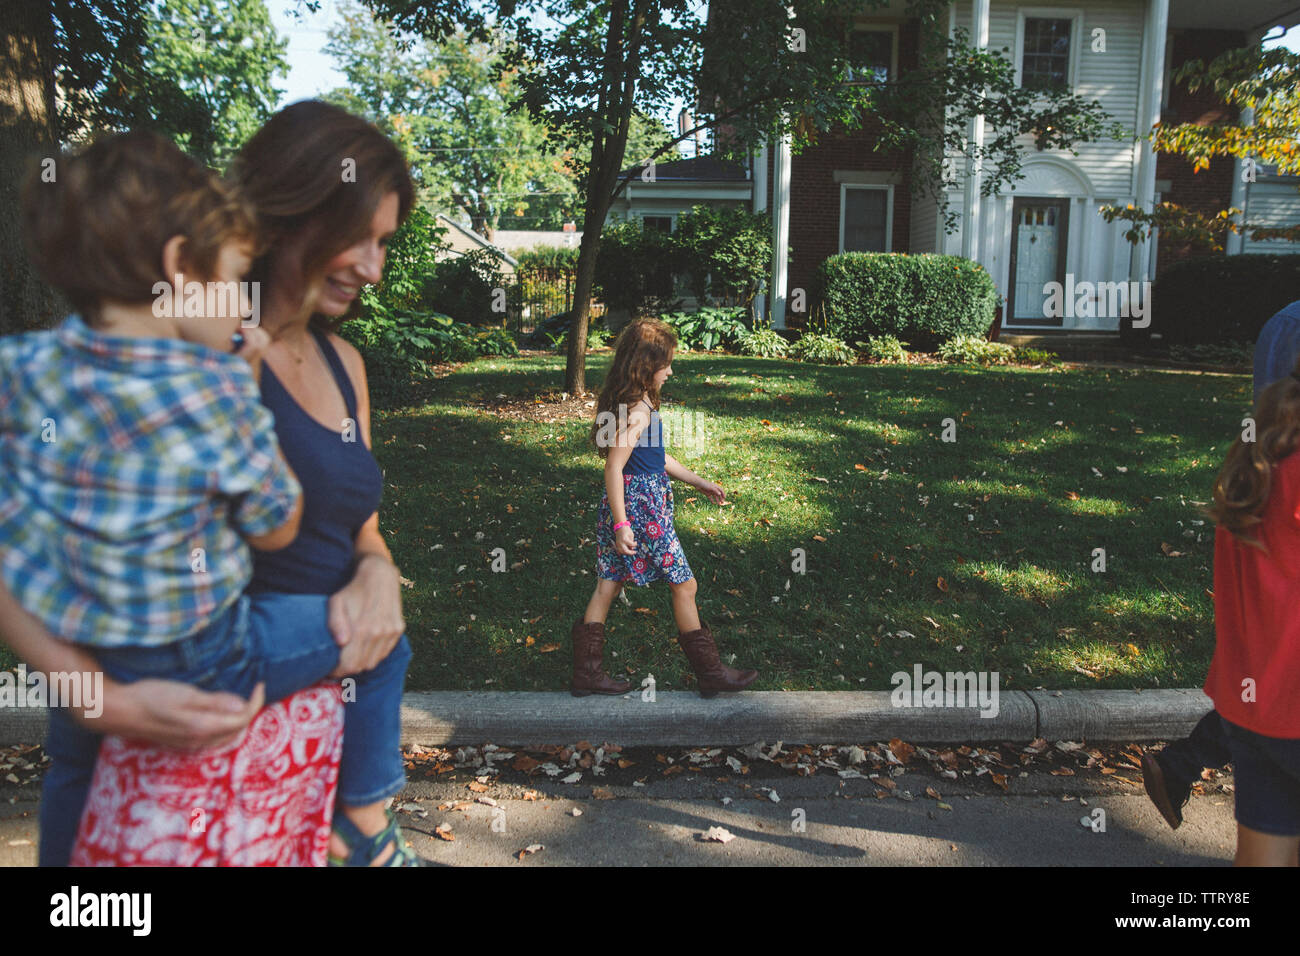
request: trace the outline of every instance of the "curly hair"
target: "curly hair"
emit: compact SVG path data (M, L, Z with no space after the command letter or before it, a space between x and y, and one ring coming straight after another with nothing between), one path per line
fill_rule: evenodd
M222 246L230 241L245 241L257 252L258 242L254 209L239 191L162 136L144 129L101 136L82 148L55 156L52 166L33 163L22 188L21 220L29 258L46 281L65 295L73 307L91 324L96 324L100 307L106 300L132 304L152 301L156 282L171 282L174 277L163 275L162 250L171 236L185 236L185 265L210 278Z
M1300 447L1300 362L1291 374L1273 383L1261 392L1256 412L1254 441L1247 441L1245 434L1237 437L1213 486L1213 503L1208 510L1210 517L1244 543L1263 549L1264 545L1256 537L1271 490L1273 467Z
M675 335L668 325L656 319L644 318L632 321L620 333L615 343L615 354L597 401L595 416L590 432L590 440L600 457L607 458L609 449L597 439L601 421L609 420L601 415L607 412L617 417L619 408L628 408L645 396L656 410L660 404L659 392L653 381L656 374L670 364L678 343Z

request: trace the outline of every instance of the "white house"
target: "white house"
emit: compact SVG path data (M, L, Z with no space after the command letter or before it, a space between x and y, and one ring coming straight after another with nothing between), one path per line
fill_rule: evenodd
M871 129L830 133L793 158L787 142L772 142L753 157L752 208L772 210L774 243L771 313L775 327L802 323L786 307L811 285L816 266L829 255L851 250L958 254L984 264L1004 297L1003 328L1026 330L1117 330L1115 284L1138 290L1156 274L1160 237L1134 248L1124 237L1125 223L1107 224L1098 213L1101 206L1134 204L1149 209L1160 201L1243 207L1250 222L1300 222L1300 194L1293 179L1282 180L1263 171L1249 184L1239 161L1219 160L1197 175L1179 158L1154 155L1145 135L1157 121L1195 121L1224 111L1210 96L1170 85L1170 73L1189 58L1209 59L1225 50L1260 41L1269 31L1300 24L1300 5L1291 0L1072 0L1057 4L1008 0L959 0L950 10L948 29L967 29L973 43L992 50L1007 49L1020 82L1063 86L1102 105L1133 137L1078 144L1074 151L1036 151L1029 138L1023 178L1014 188L987 198L979 194L983 171L959 156L958 187L946 195L951 208L961 213L959 231L945 234L936 198L913 194L906 158L871 151ZM865 9L854 25L862 72L880 75L916 67L920 26L907 15L905 0L893 0L886 6ZM1082 308L1055 309L1049 301L1053 282L1085 291ZM1300 252L1300 244L1242 242L1229 242L1228 253ZM983 117L969 123L968 142L983 142Z

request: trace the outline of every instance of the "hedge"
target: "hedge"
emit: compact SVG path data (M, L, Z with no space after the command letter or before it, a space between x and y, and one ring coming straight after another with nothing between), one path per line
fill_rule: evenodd
M851 343L874 336L894 335L915 347L929 347L962 335L985 335L994 320L998 297L992 278L981 265L965 258L947 255L849 252L829 257L819 267L817 277L819 298L825 310L826 331Z
M1151 290L1151 324L1145 332L1161 334L1164 344L1197 345L1255 341L1263 325L1282 307L1300 298L1300 255L1217 255L1184 260L1173 264L1160 273Z

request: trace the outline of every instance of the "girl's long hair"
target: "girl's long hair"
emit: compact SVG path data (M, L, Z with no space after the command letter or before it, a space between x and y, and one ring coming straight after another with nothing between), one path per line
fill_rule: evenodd
M597 435L602 421L601 412L611 412L617 421L620 405L629 410L644 395L656 410L660 404L659 392L652 382L656 374L670 364L678 340L669 326L656 319L643 318L634 320L623 329L615 343L615 354L599 395L596 407L596 418L591 425L590 440L602 458L607 457L609 449L598 442Z
M1300 363L1292 373L1264 389L1260 396L1255 417L1255 441L1247 441L1240 435L1229 452L1213 487L1213 504L1208 510L1212 519L1246 544L1263 548L1256 535L1270 494L1273 467L1300 447Z

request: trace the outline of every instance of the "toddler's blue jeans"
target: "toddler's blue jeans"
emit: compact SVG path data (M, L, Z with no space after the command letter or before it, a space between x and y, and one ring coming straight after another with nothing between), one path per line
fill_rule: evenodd
M94 653L106 675L125 684L150 677L185 682L206 690L231 692L247 698L259 681L265 681L268 704L325 679L338 665L340 650L328 629L327 596L272 593L244 595L205 629L185 639L160 647L96 649ZM400 703L406 671L412 652L405 634L377 668L353 676L356 685L345 688L345 721L337 803L348 806L364 806L400 793L406 782L400 747ZM41 866L65 866L69 863L102 737L74 721L64 708L52 707L45 749L52 761L42 784L39 860Z

